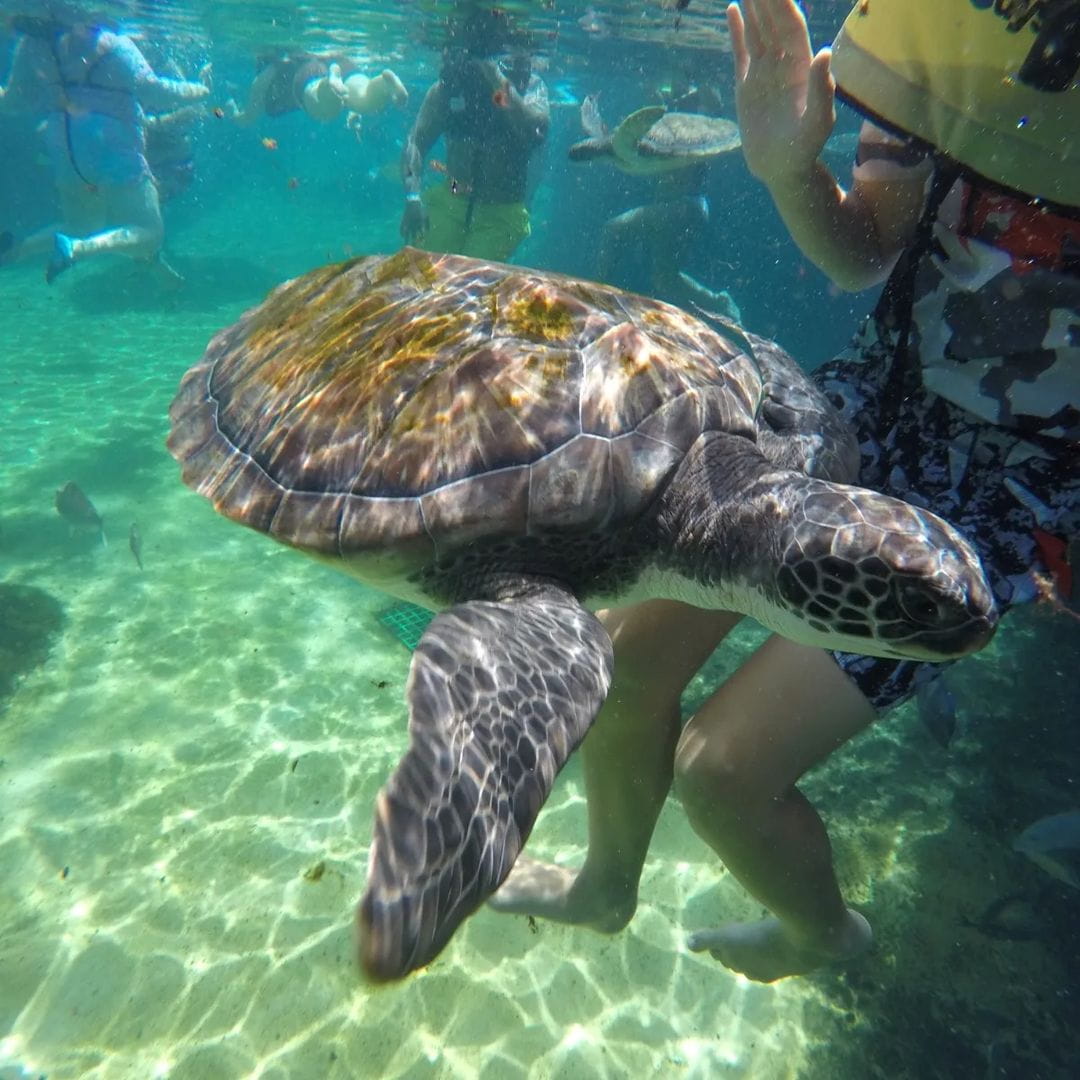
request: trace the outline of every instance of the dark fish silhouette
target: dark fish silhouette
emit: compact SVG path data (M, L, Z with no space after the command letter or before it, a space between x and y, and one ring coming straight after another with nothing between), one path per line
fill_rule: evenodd
M136 523L132 522L129 531L129 547L141 572L144 568L141 556L142 544L141 534Z
M947 749L958 729L958 705L956 696L948 684L944 676L940 675L930 683L920 686L917 695L917 703L919 718L938 744Z
M1026 856L1059 881L1080 890L1080 809L1043 817L1025 829L1014 841L1013 848Z
M69 482L62 488L57 490L55 498L55 506L61 517L72 527L86 531L96 531L100 536L103 546L106 542L102 517L97 511L87 496L75 482Z
M1050 925L1042 910L1045 897L1045 890L1033 896L1022 893L1015 893L1004 896L992 902L974 920L961 915L960 923L976 930L988 937L999 940L1016 941L1028 941L1043 938L1050 932Z

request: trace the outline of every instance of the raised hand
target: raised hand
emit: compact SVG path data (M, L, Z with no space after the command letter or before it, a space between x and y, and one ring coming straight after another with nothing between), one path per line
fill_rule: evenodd
M830 72L830 49L826 48L813 55L805 17L794 0L745 0L728 5L727 13L735 65L736 110L742 137L742 148L749 170L770 187L805 175L821 151L835 123L834 84Z

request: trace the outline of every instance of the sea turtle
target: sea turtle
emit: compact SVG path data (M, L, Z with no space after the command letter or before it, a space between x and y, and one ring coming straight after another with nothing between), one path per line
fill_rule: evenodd
M185 375L171 409L170 451L182 464L183 480L228 517L340 568L371 586L438 611L414 651L408 683L409 748L377 800L366 891L359 908L362 965L374 980L393 979L427 963L508 874L558 773L597 715L611 680L613 646L591 608L659 596L749 613L771 628L807 643L895 657L941 660L980 648L995 628L994 604L974 552L948 523L900 501L835 481L851 479L856 456L853 440L832 408L779 346L729 328L720 333L675 307L572 277L408 249L320 268L284 285L211 341L202 359Z
M626 173L644 175L673 171L702 162L739 147L741 143L738 124L728 119L693 113L667 111L661 105L641 108L627 117L610 133L600 116L595 95L589 95L581 104L581 121L588 138L573 145L568 152L571 160L606 159Z

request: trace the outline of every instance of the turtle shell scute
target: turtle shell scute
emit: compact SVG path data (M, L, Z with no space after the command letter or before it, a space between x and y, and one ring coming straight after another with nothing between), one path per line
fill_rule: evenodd
M700 432L712 426L751 434L762 395L761 377L753 358L678 309L602 285L553 274L407 248L393 256L365 258L321 268L276 288L263 303L213 338L200 362L186 375L171 409L170 449L182 464L184 479L228 517L311 552L343 556L412 542L461 543L482 536L515 535L553 528L594 529L639 513Z

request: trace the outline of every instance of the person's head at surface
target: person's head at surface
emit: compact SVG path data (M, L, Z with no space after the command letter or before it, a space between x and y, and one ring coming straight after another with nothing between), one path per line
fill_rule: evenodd
M528 54L525 49L522 35L513 25L507 13L493 8L480 8L449 24L442 54L440 80L450 92L469 96L470 91L478 88L489 94L490 89L483 75L483 67L498 62L504 76L520 89L527 85L531 68Z
M532 74L533 67L531 55L523 47L517 47L499 61L500 70L518 92L523 94L527 90Z
M510 48L516 35L508 14L495 8L473 8L462 17L451 21L447 27L445 51L464 54L468 58L480 60L490 59Z
M119 27L115 20L97 7L72 0L41 0L20 5L6 18L7 26L15 34L42 40L51 40L63 33L74 31L96 33L101 30L117 31Z

